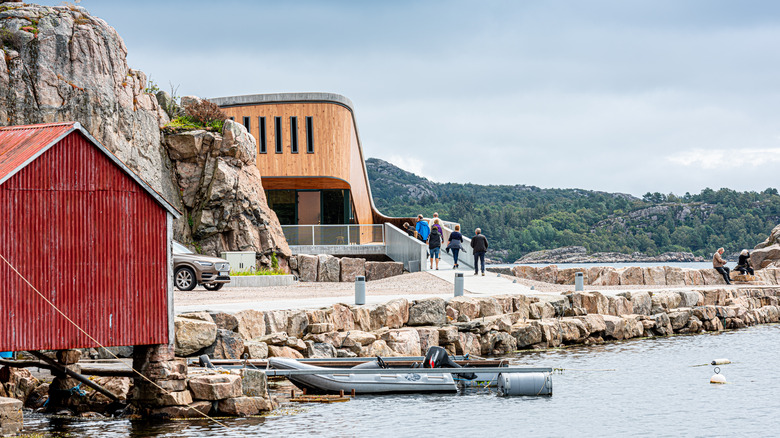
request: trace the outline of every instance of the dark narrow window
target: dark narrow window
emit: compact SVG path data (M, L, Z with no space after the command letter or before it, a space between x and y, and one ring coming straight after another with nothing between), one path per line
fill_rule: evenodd
M232 116L228 118L232 121L235 121L235 118Z
M259 135L259 143L260 153L267 154L266 137L266 130L265 117L258 117Z
M247 116L243 117L243 124L247 131L251 133L250 124L250 117L245 117Z
M281 117L275 117L275 143L276 153L279 154L283 152L282 145L282 122Z
M306 123L307 149L307 153L314 153L313 136L313 124L312 117L306 117Z
M298 134L297 127L298 129L297 121L297 117L290 117L291 142L291 153L298 153Z

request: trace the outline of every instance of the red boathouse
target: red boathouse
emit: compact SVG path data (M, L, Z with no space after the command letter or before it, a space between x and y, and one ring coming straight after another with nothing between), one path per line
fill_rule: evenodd
M71 122L0 128L0 300L0 351L41 350L98 347L97 343L80 331L68 318L104 346L167 344L173 341L172 261L171 251L172 218L181 216L179 212L85 130L79 123Z

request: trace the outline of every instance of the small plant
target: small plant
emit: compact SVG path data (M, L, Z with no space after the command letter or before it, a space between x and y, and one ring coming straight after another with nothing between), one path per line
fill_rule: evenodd
M275 252L272 252L271 259L271 265L273 270L279 270L279 262Z
M147 79L147 84L143 91L145 93L155 95L160 91L162 91L160 89L151 76Z
M204 126L210 126L215 122L224 121L227 117L217 105L207 100L201 100L195 103L188 104L185 108L186 113L198 122Z
M162 130L165 134L175 134L181 132L201 129L205 128L190 117L185 115L176 117L163 127Z

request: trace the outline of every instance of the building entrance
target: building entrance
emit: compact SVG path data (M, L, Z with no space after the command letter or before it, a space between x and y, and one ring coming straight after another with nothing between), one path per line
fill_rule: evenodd
M350 191L340 189L318 190L266 190L267 201L270 208L276 213L281 225L335 225L351 223Z

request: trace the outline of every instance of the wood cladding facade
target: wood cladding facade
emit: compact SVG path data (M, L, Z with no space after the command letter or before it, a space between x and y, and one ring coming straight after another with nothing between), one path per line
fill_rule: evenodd
M349 189L356 222L361 224L384 223L374 221L375 217L382 217L373 208L364 162L352 110L336 102L273 102L248 104L222 107L223 111L238 123L244 123L245 117L249 118L249 130L257 142L257 165L261 173L263 186L265 190L284 189ZM293 152L291 117L297 118L297 152ZM281 153L276 152L276 117L281 121ZM259 122L262 117L265 122L265 154L261 150L261 132ZM311 118L312 125L310 141L307 130L307 117ZM309 140L312 145L313 152L307 152Z

